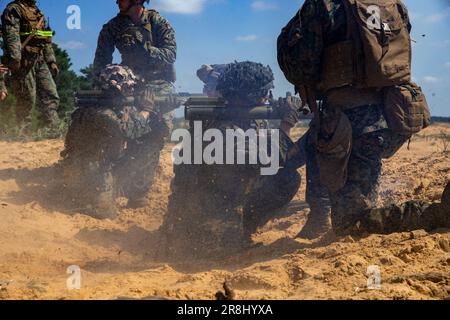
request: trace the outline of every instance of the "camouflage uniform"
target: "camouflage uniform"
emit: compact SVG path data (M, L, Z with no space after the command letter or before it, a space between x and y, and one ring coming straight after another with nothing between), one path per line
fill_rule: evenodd
M275 176L261 176L259 165L189 165L183 164L174 167L175 176L172 182L168 211L162 229L167 236L169 251L190 254L211 254L211 251L242 247L242 242L248 242L252 233L268 219L273 217L274 211L288 204L298 191L300 184L300 176L295 169L282 168ZM221 65L222 70L212 69L209 74L215 73L213 81L216 85L209 87L208 93L216 92L225 98L233 108L246 108L259 103L272 87L273 77L271 70L252 62ZM241 129L245 131L251 128L258 130L266 128L266 121L244 121L239 119L232 121L220 121L214 120L202 121L202 130L215 129L220 130L225 137L226 129ZM249 79L251 85L242 92L242 87L231 89L230 83L246 83ZM288 137L281 133L281 148L293 143ZM249 87L262 85L257 80L263 81L266 79L265 87L256 91ZM252 77L239 82L239 71ZM252 73L256 70L269 70L267 74ZM285 157L287 147L281 150L281 158ZM211 85L207 77L202 77L206 85ZM248 149L246 145L244 152L248 158ZM194 138L193 126L190 126L191 134ZM175 244L175 238L180 238L180 243ZM213 227L215 223L219 223L220 228ZM234 235L243 234L243 239ZM199 248L208 249L207 253ZM204 143L203 148L208 144Z
M176 43L174 31L168 22L154 10L145 10L139 22L135 23L126 15L121 13L104 25L100 33L94 63L94 71L98 75L104 67L112 62L115 48L119 49L122 59L122 65L127 66L157 95L172 94L175 77L174 64L176 57ZM158 111L158 116L161 120L153 132L151 141L140 142L131 146L128 161L124 160L122 179L128 181L127 195L130 199L130 206L141 207L145 205L145 198L149 190L154 173L159 160L159 156L164 144L164 140L169 134L171 125L172 115ZM129 168L125 163L132 164Z
M384 107L382 99L375 89L333 89L332 94L329 90L323 97L323 104L321 108L321 115L326 114L338 104L351 123L353 145L348 164L348 177L344 186L337 191L329 193L332 206L332 218L333 228L337 234L346 234L350 232L373 232L374 228L366 227L374 224L370 221L368 212L374 207L377 196L377 188L381 171L383 158L388 158L395 154L410 136L396 134L389 129L383 111ZM321 59L324 48L330 45L347 39L347 20L344 6L340 0L306 0L298 15L301 22L300 27L300 39L298 49L301 53L298 58L299 65L302 67L298 75L304 85L315 88L320 81L321 69ZM316 147L309 147L310 161L307 162L308 171L314 171L317 166L317 159L311 154L316 152ZM319 179L308 179L308 190L322 190ZM401 229L397 223L387 228L379 223L377 232L391 231L396 228ZM403 18L407 24L409 31L411 27L405 6L403 9L404 14ZM345 103L335 97L345 96ZM364 102L365 96L370 96L372 100ZM410 224L409 228L415 228L418 224ZM307 197L312 207L311 197Z
M46 24L45 20L37 34L23 49L22 44L44 16L36 6L35 1L29 0L17 0L7 5L2 16L2 28L4 43L4 55L3 59L7 67L9 67L12 73L12 86L13 92L17 100L16 109L16 117L18 122L23 122L28 115L35 104L37 94L42 120L48 124L55 124L58 120L57 110L60 102L56 86L49 68L49 66L56 67L56 60L51 42L51 38L52 32L45 28Z
M117 196L134 194L134 184L139 182L141 178L134 174L147 164L139 163L138 169L132 159L138 146L160 137L151 134L154 129L158 133L159 120L154 111L146 120L140 112L152 104L153 94L146 96L148 90L140 87L138 79L129 68L118 65L108 65L100 75L99 80L103 93L101 97L107 97L105 104L83 106L76 109L72 115L72 120L65 141L65 149L62 153L67 185L78 200L85 206L90 206L93 215L100 218L114 217L116 213L115 200ZM127 102L126 98L134 98L132 102ZM125 170L130 177L125 178Z
M314 239L322 235L331 229L331 222L330 218L331 210L331 203L328 191L326 187L322 186L320 182L319 167L317 163L315 151L313 144L309 143L309 138L312 131L307 131L296 144L298 148L298 152L289 160L288 165L295 168L299 168L306 164L306 201L311 209L306 223L298 235L298 237L306 239Z

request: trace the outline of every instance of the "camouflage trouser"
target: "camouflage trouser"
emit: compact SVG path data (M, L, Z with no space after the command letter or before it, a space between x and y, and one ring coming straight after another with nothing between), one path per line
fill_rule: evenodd
M110 198L120 195L133 199L145 197L149 190L159 161L159 156L164 144L164 140L169 131L168 124L153 114L150 121L145 120L134 107L109 108L86 108L77 109L73 114L71 123L66 139L66 148L62 155L69 166L77 168L83 176L88 175L94 177L95 183L90 183L83 188L93 190L91 198L98 194L108 194ZM86 181L92 180L89 176Z
M228 251L241 248L243 244L257 228L273 217L273 210L282 208L290 202L299 189L300 177L297 172L281 171L278 175L263 177L261 181L256 171L252 170L247 174L239 169L223 166L217 172L222 174L211 175L207 166L181 165L174 168L175 176L172 182L168 210L161 228L165 240L163 244L166 253L178 256L182 254L200 256L210 256L218 252Z
M168 209L162 228L167 238L167 247L170 252L178 251L186 253L200 246L208 251L235 248L241 248L243 240L248 240L250 235L259 227L278 213L276 210L288 205L299 189L301 179L296 169L282 169L274 176L261 176L259 166L245 165L191 165L183 164L174 167L175 176L171 184L171 192Z
M282 208L288 205L297 193L300 187L301 181L301 176L295 169L281 168L279 172L273 176L262 176L256 177L254 183L251 185L252 189L246 196L244 200L243 215L243 224L244 232L248 237L257 230L257 228L265 224L269 219L273 218L274 211Z
M144 197L148 194L158 166L161 152L164 146L164 136L159 132L157 128L153 128L152 132L141 138L133 141L128 141L124 156L117 161L114 166L114 176L116 177L119 193L130 199L138 199Z
M324 215L328 214L331 205L328 191L325 187L321 185L320 181L319 168L316 158L315 149L313 145L308 141L309 137L309 131L301 139L299 144L305 155L306 161L306 176L307 180L306 193L306 200L311 210L311 214L317 214Z
M382 159L388 158L394 155L410 137L396 134L389 129L383 123L384 118L381 106L366 106L345 111L351 123L353 132L353 146L348 165L348 177L345 186L337 192L331 195L332 207L332 218L333 228L337 234L344 233L356 223L359 221L366 210L372 208L376 205L377 195L377 189L382 167Z
M150 123L151 132L140 138L129 140L126 149L125 154L117 163L114 170L118 183L119 191L129 199L137 199L145 197L148 193L152 185L159 162L161 152L164 146L165 141L169 136L172 125L172 113L160 115ZM163 95L172 93L173 86L169 83L164 81L155 81L148 84L153 90L156 95Z
M30 112L36 103L36 98L39 98L40 115L41 119L47 124L51 124L58 120L57 109L58 109L60 100L54 80L46 63L42 60L38 60L30 71L24 76L12 76L12 82L13 92L16 98L16 118L18 123L22 123L29 116Z

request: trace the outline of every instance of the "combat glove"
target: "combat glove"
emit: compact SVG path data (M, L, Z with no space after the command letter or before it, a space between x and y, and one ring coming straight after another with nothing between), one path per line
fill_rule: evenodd
M156 113L155 102L155 96L153 90L149 88L147 88L141 92L140 93L136 98L136 103L137 103L136 107L141 111L145 111L150 113L151 114L152 114Z

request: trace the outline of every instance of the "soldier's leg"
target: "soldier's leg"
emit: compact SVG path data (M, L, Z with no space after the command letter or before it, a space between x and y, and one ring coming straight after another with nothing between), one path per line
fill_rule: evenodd
M304 165L306 159L304 150L305 140L305 136L300 139L296 144L293 144L290 138L283 134L280 138L280 159L283 159L283 167L274 176L263 176L258 172L249 173L248 182L248 187L244 187L245 191L245 197L243 200L243 230L244 240L250 240L252 234L260 227L280 213L276 212L290 203L297 193L300 187L301 181L301 177L297 170ZM245 176L240 174L242 181L246 181Z
M41 61L37 62L35 67L36 73L36 84L37 92L39 100L38 106L40 107L40 116L45 125L56 125L59 123L59 119L57 111L59 107L60 101L55 82L46 63Z
M446 187L442 195L441 203L429 203L422 201L411 201L398 205L393 205L383 208L375 208L367 210L364 214L364 216L360 221L360 229L369 233L378 233L387 234L395 232L403 232L421 229L431 231L440 228L450 228L450 181Z
M257 228L263 225L273 218L275 211L289 204L298 192L301 182L301 177L296 169L286 168L282 168L275 176L261 176L255 179L259 179L257 187L250 193L245 201L243 212L243 228L244 238L249 239L252 234L256 232Z
M181 251L187 249L182 245L188 242L186 234L189 232L187 226L195 213L199 210L192 210L197 203L193 189L195 189L195 173L189 170L188 166L184 165L174 166L174 176L170 185L170 192L168 205L168 209L163 222L160 228L160 243L158 247L159 254L165 256L177 255Z
M128 207L133 208L141 208L148 205L148 194L155 176L157 167L159 166L160 155L165 143L165 139L169 136L172 124L173 115L169 113L163 116L158 115L162 119L150 121L151 132L140 139L129 143L129 146L125 156L121 161L117 171L124 195L129 198ZM157 96L167 94L172 93L172 84L162 81L150 85Z
M128 208L141 208L148 205L148 195L158 167L160 158L160 154L164 145L164 141L161 137L153 136L151 132L150 134L136 141L129 142L125 155L120 161L116 170L120 186L125 196L129 199L128 204Z
M19 78L15 76L12 81L12 85L13 93L16 99L15 111L16 115L16 121L19 126L23 123L27 121L27 119L30 115L30 113L35 104L36 100L36 91L35 70L33 69L24 77Z
M357 234L367 232L367 230L363 230L367 216L366 211L375 207L378 196L377 192L379 179L381 174L382 163L382 159L393 155L409 138L393 134L388 128L363 135L354 139L352 152L348 166L348 177L346 185L339 191L335 193L331 196L332 202L332 220L333 228L338 235L353 233Z
M116 191L114 187L114 178L111 164L98 162L85 162L86 167L82 168L84 184L85 189L81 191L84 195L82 198L86 201L86 206L88 209L88 214L99 219L112 219L116 218L118 213L115 201L116 197Z
M321 185L320 180L318 164L316 158L315 149L313 145L306 143L304 150L306 155L306 175L307 179L306 194L306 201L311 209L306 223L298 235L298 237L306 239L314 239L319 237L327 232L331 229L331 203L329 197L329 193L327 189Z

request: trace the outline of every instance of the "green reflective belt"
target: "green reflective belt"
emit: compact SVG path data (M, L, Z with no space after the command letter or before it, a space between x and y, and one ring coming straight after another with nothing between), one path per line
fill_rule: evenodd
M22 32L21 31L20 36L28 36L32 34L39 37L53 37L53 31L46 31L38 30L36 33L32 32Z

